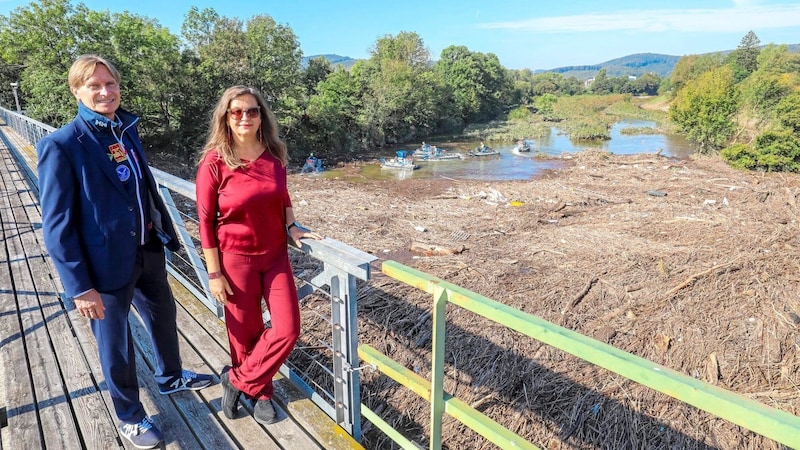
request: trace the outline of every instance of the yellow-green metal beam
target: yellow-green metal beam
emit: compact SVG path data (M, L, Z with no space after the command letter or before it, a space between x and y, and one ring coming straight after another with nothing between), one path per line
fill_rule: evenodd
M448 301L459 306L582 359L675 398L788 446L800 449L800 417L763 404L749 398L696 379L591 338L518 310L394 261L386 261L381 265L384 274L434 295L446 290Z
M524 439L448 393L443 394L444 412L454 417L493 443L504 449L517 449L538 450L540 449ZM424 399L430 399L432 392L430 382L368 345L362 345L358 347L359 358L364 362L375 365L380 372L388 376Z

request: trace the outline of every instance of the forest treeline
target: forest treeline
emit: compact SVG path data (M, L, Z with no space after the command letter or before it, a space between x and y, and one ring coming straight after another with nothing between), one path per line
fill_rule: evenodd
M279 119L282 135L296 159L311 151L331 160L352 159L383 145L418 141L440 134L460 134L468 125L502 119L546 122L566 119L557 115L559 102L610 94L633 96L662 94L671 98L670 117L681 131L709 151L727 149L723 153L743 167L796 171L800 158L797 130L800 125L800 56L788 52L786 46L759 47L756 35L746 36L738 49L728 55L683 56L668 79L647 73L637 77L609 77L601 69L588 87L575 77L503 68L497 56L454 45L443 50L434 64L420 36L413 31L379 37L369 50L369 57L348 69L335 67L323 58L312 59L304 66L298 40L292 29L263 14L244 20L222 16L213 9L192 7L185 16L179 37L153 19L125 12L96 11L67 0L39 0L0 17L0 87L18 81L20 101L28 116L57 127L73 118L77 109L66 82L68 69L77 55L95 52L113 61L123 75L123 106L141 116L140 131L151 148L192 162L205 139L210 112L222 91L233 84L253 85L262 91ZM7 107L14 105L11 89L0 88L0 102Z

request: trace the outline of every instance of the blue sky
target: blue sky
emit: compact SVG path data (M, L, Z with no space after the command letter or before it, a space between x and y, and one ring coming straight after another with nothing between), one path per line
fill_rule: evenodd
M449 45L463 45L473 51L496 54L504 66L511 69L547 69L569 65L594 64L635 53L651 52L681 56L736 48L744 35L752 29L763 44L800 44L800 3L796 0L652 1L504 0L426 0L385 1L261 0L216 2L195 0L139 0L135 2L86 0L84 4L94 10L126 11L154 19L178 35L186 13L191 6L214 9L222 16L245 19L259 14L270 15L278 22L293 28L305 56L329 53L359 58L368 58L370 48L380 37L406 31L418 32L435 61ZM30 1L0 0L0 14L7 15L16 8L29 5Z

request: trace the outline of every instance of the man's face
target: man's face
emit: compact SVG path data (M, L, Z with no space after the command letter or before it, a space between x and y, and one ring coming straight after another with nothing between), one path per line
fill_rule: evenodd
M115 112L118 108L120 103L120 89L118 84L105 65L97 64L93 73L79 88L73 89L73 93L80 102L90 109L112 120L114 119Z

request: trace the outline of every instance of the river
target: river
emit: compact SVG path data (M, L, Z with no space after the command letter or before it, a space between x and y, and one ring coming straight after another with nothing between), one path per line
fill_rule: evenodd
M620 133L624 128L655 128L657 124L651 121L635 120L623 120L612 127L610 140L593 142L573 142L557 128L553 127L549 135L537 140L527 140L533 150L530 154L512 154L513 145L495 145L491 142L485 142L500 152L500 156L478 157L467 157L463 160L431 162L423 162L417 159L420 169L414 171L391 169L383 169L377 164L367 164L362 169L360 175L370 179L441 178L484 180L525 180L539 175L548 170L556 169L567 163L561 156L565 154L580 152L587 148L598 148L616 154L643 154L660 152L664 156L680 159L685 159L695 151L694 145L681 136L668 134L644 134L630 135ZM466 156L467 152L481 144L477 142L428 142L452 152L461 152ZM386 157L393 157L396 150L404 149L411 153L421 144L406 145L387 150ZM323 172L324 176L335 177L340 175L335 169L328 172ZM541 157L541 153L554 158ZM537 152L540 157L532 158Z

